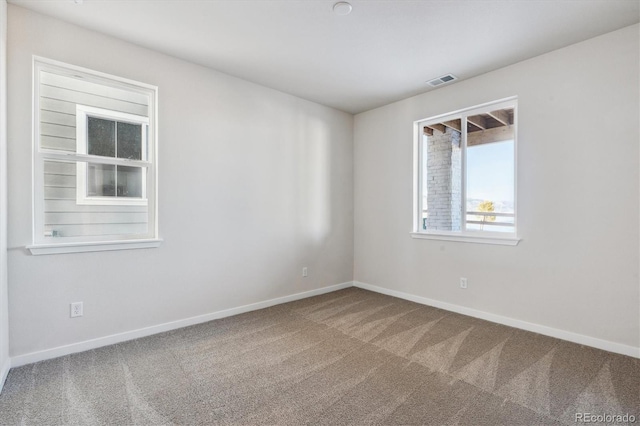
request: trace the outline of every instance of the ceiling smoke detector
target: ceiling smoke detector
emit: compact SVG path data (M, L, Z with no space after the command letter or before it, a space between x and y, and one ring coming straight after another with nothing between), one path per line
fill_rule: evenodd
M336 14L341 16L345 16L351 13L352 9L352 5L350 3L340 1L342 2L338 2L333 5L333 10Z
M438 78L427 81L427 82L430 86L435 87L456 80L458 78L451 74L447 74Z

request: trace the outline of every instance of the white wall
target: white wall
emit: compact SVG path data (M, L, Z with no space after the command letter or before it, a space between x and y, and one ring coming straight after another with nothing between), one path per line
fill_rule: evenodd
M489 73L355 116L355 255L354 280L372 285L637 348L640 344L639 245L639 26L635 25ZM412 121L514 95L519 96L518 184L519 232L523 240L515 247L410 239L412 217ZM468 277L469 289L459 290L459 277Z
M266 88L9 5L9 220L10 346L11 357L279 297L353 280L353 116ZM159 206L160 236L166 241L159 249L39 256L31 256L24 248L31 240L31 58L34 54L159 86ZM84 317L69 319L69 302L84 301ZM301 278L301 267L309 267L309 278Z
M6 119L6 87L6 61L7 27L7 4L5 0L0 0L0 390L1 390L10 366L9 353L8 303L7 278L7 178Z

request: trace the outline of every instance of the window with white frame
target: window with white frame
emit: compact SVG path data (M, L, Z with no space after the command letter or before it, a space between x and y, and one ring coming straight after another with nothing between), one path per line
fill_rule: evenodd
M517 99L511 98L429 118L415 122L414 161L414 223L412 237L421 238L515 245L518 241L516 224L516 138Z
M157 87L42 58L34 57L34 70L33 243L29 248L33 254L39 254L155 247L159 245L157 213L157 165L156 116Z
M117 162L117 164L88 163L82 162L77 163L77 203L88 205L147 205L146 191L147 139L148 117L80 105L76 105L76 131L77 153L98 156Z

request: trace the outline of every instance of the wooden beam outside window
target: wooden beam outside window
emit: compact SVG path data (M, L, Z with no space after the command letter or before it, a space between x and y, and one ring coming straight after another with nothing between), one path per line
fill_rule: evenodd
M459 132L461 131L461 119L457 119L455 120L447 121L442 123L443 125Z
M489 115L501 123L506 126L512 124L509 119L509 115L507 111L503 110L496 110L498 111L493 111L488 113L488 116Z
M467 117L467 121L473 125L481 130L485 130L487 129L486 120L482 115L478 115L474 116L471 116Z

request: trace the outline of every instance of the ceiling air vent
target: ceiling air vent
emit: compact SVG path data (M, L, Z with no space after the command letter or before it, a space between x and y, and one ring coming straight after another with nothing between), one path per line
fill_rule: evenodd
M458 78L453 75L449 74L437 78L426 82L431 86L434 87L453 81L457 79Z

